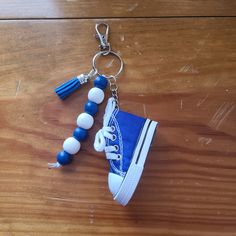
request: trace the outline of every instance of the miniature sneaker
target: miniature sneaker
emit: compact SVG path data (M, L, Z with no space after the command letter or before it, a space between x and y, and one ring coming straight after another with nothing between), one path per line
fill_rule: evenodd
M109 98L106 108L103 120L103 128L97 132L95 139L94 147L97 152L105 151L106 157L109 161L110 165L110 171L108 177L108 183L109 189L112 194L114 199L122 205L125 206L131 198L137 186L142 174L145 162L158 122L147 119L126 112L120 111L116 106L115 98Z

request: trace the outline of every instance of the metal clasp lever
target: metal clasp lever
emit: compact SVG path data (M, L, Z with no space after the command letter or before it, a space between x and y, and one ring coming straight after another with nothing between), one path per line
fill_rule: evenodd
M100 41L100 45L99 46L101 51L105 51L103 52L108 53L111 51L110 43L108 42L109 26L108 24L104 23L97 23L95 27L96 31L96 38ZM105 28L105 33L103 33L99 31L99 28Z

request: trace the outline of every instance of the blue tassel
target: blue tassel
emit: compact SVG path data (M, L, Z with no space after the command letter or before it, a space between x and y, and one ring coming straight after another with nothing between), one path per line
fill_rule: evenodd
M55 89L56 94L60 97L59 98L63 100L64 99L68 96L73 92L79 88L81 84L80 80L76 77L75 77L70 80L64 83L60 86Z

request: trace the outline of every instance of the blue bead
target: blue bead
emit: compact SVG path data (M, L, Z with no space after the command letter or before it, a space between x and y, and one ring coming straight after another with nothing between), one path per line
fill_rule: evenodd
M98 104L95 103L91 101L88 101L85 105L84 109L86 110L84 111L93 116L94 115L98 112Z
M83 141L87 138L88 134L88 131L80 127L78 127L74 130L73 134L74 138L75 138L79 141Z
M107 85L108 82L106 78L102 76L98 76L94 81L94 86L100 88L100 89L104 89L108 86Z
M62 165L66 165L69 164L72 160L72 156L68 153L64 151L60 151L57 155L57 162Z

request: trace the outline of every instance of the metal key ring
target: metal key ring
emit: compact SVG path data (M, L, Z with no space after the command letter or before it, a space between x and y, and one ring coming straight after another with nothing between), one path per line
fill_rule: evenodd
M93 70L95 70L96 71L98 75L102 75L106 77L107 78L115 77L116 79L119 76L123 69L124 65L123 60L121 58L116 52L112 51L107 51L109 52L103 51L101 51L96 54L95 55L93 58L92 62ZM111 54L118 58L120 62L120 67L118 72L114 75L112 75L100 74L97 68L96 67L96 63L97 59L101 56L106 56L108 55Z

